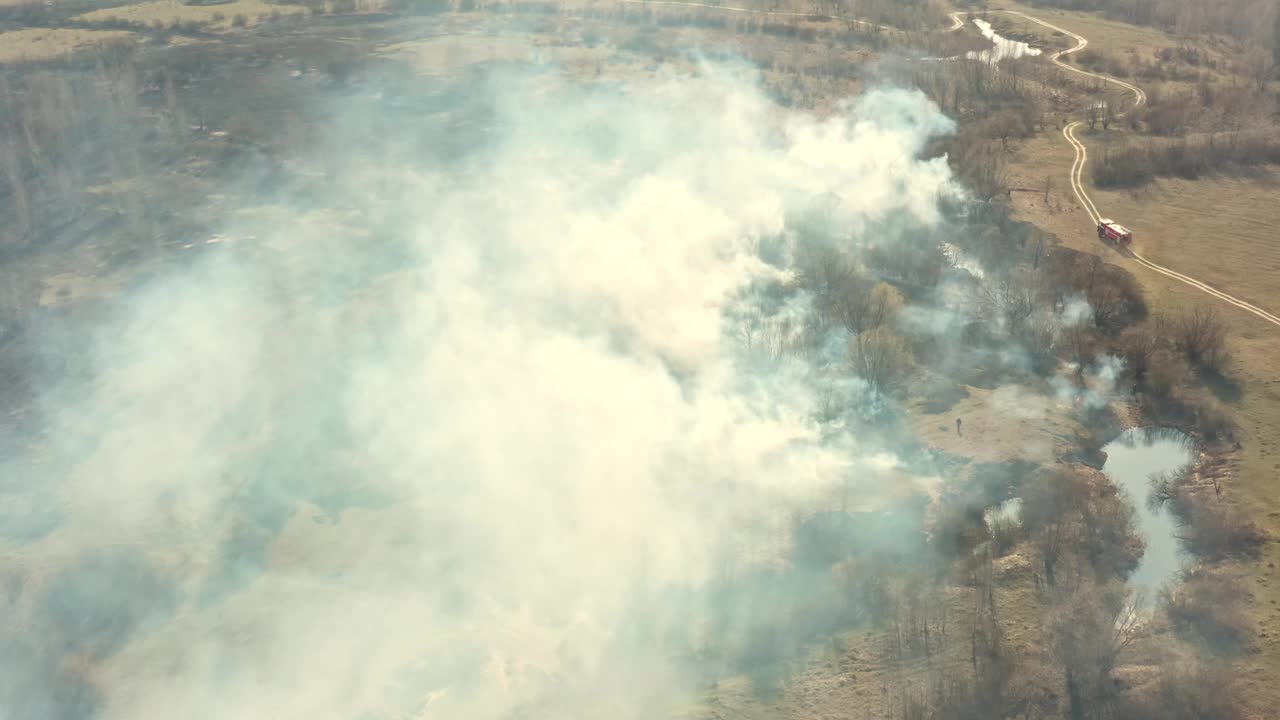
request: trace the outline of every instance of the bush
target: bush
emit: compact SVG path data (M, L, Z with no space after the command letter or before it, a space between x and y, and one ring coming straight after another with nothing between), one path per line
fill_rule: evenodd
M854 372L869 383L884 392L895 390L913 372L914 358L906 340L885 326L879 326L863 332L850 339L848 349L849 362Z
M1189 363L1203 371L1214 372L1221 372L1229 359L1226 329L1216 310L1209 305L1197 305L1194 309L1179 316L1166 325L1175 347L1180 351Z
M1124 360L1126 370L1131 373L1136 386L1143 387L1147 381L1152 361L1161 346L1161 339L1149 326L1127 328L1119 337L1118 350Z
M1192 497L1186 501L1183 538L1188 550L1207 560L1221 560L1231 557L1257 557L1267 539L1267 533L1236 509L1226 507L1215 500L1202 497Z
M232 20L232 26L238 28L243 28L247 26L248 19L246 15L242 13L237 13Z
M1196 387L1194 391L1186 393L1184 402L1191 410L1194 430L1207 440L1214 441L1233 437L1238 429L1232 414L1223 403L1202 387Z
M1174 389L1190 380L1191 372L1183 358L1168 349L1160 348L1153 352L1150 358L1143 388L1148 394L1157 398L1166 398L1172 395Z
M1243 720L1247 717L1232 693L1228 691L1234 681L1227 667L1206 668L1197 666L1163 670L1153 689L1138 695L1123 698L1111 717L1117 720Z
M1163 609L1172 625L1180 634L1199 640L1214 650L1222 652L1235 652L1249 645L1253 632L1252 625L1242 609L1247 594L1243 586L1235 579L1216 571L1200 569L1187 574L1181 587L1165 590L1162 594Z
M1117 332L1130 325L1145 318L1148 310L1141 289L1134 275L1126 269L1108 264L1102 266L1088 283L1081 283L1075 287L1083 289L1094 315L1093 319L1098 329L1110 332Z
M1266 164L1280 164L1280 139L1273 132L1259 133L1238 133L1200 141L1150 142L1142 146L1132 146L1106 151L1092 166L1092 176L1098 187L1137 187L1149 182L1158 176L1175 177L1194 180L1210 172L1240 167L1254 167Z
M1105 54L1090 48L1066 57L1073 58L1082 66L1092 71L1119 77L1128 77L1130 73L1129 67L1118 58Z

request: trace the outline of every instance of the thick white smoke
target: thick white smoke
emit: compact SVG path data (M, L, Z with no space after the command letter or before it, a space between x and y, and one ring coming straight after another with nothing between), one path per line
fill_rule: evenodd
M458 166L436 169L412 156L367 158L337 141L326 151L346 154L343 199L363 206L363 217L305 208L302 201L240 214L258 240L227 242L195 266L138 292L89 348L89 378L47 394L48 439L41 457L22 461L31 501L52 506L61 521L48 535L5 543L5 554L21 557L22 591L11 598L9 636L50 645L41 656L79 657L102 718L345 719L386 717L499 718L523 708L534 717L647 717L690 699L691 679L679 654L705 651L707 601L697 594L730 566L769 565L783 555L796 512L817 510L851 471L866 481L897 463L829 423L833 411L856 413L857 394L825 398L809 367L755 363L733 324L774 311L760 298L788 276L787 220L830 193L839 238L865 239L892 216L896 231L938 222L938 199L955 191L944 160L918 158L926 142L951 125L920 93L878 88L824 120L772 106L748 73L707 66L697 75L621 91L524 78L498 80L491 150ZM33 711L65 688L50 679L5 692ZM399 241L394 254L360 226L384 211ZM784 237L779 260L762 258L761 242ZM68 664L49 659L67 685Z

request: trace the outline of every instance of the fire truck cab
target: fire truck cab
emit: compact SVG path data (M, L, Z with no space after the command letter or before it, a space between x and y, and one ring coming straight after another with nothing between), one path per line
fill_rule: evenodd
M1105 242L1119 246L1128 246L1132 240L1132 234L1128 229L1109 219L1104 218L1099 221L1097 228L1098 237Z

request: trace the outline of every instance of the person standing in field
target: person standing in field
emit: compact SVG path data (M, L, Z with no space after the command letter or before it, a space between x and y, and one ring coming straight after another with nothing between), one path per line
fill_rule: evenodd
M962 423L960 418L956 417L956 431L958 436L962 437L962 432L961 427Z

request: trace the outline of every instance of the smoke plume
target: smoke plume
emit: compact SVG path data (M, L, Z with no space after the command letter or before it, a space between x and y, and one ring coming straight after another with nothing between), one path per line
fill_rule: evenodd
M783 602L764 580L790 562L796 518L837 507L838 488L855 483L859 509L886 509L905 474L892 452L858 435L866 389L835 356L796 358L742 340L751 328L783 327L806 299L787 295L798 222L824 197L834 243L884 242L939 222L939 198L957 193L944 160L920 158L926 143L952 126L919 92L873 89L826 119L776 107L748 70L706 65L693 74L625 88L579 86L544 73L489 77L474 119L460 105L412 123L390 123L375 100L352 101L315 161L330 173L323 183L285 188L228 214L223 243L194 245L188 265L167 269L108 308L42 398L40 438L7 469L4 539L7 581L0 703L17 717L344 719L358 718L647 717L691 702L698 679L738 669L759 624ZM482 125L484 145L459 153L442 152L457 121Z

